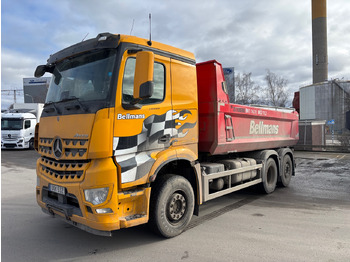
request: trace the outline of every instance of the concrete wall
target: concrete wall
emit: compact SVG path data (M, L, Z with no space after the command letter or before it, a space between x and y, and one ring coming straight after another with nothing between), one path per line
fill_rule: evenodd
M315 104L315 86L309 86L300 89L300 119L303 120L311 120L316 119Z

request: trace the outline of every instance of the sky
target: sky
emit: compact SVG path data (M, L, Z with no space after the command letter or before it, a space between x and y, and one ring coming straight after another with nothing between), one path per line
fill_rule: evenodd
M130 34L144 38L149 38L149 27L148 14L152 12L152 40L160 42L194 52L197 62L215 59L225 67L234 67L236 73L252 73L252 80L261 85L268 69L274 73L287 79L290 96L301 87L312 83L312 53L311 0L219 0L215 1L201 0L150 0L144 1L130 0L126 1L114 0L98 1L94 0L1 0L1 90L23 89L23 78L32 77L37 65L45 64L49 55L83 40L96 37L98 33L107 32L118 34ZM327 2L329 79L339 79L350 80L350 18L349 20L350 0L338 0ZM6 92L2 92L2 108L7 108L14 98Z

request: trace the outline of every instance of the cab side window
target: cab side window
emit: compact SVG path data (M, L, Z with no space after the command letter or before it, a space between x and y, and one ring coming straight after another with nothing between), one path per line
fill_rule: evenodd
M163 101L165 96L165 68L163 64L156 62L154 64L154 73L153 77L154 83L154 89L153 94L150 98L140 101L140 104L146 105L151 104L159 103ZM135 68L136 64L136 59L133 57L127 59L124 72L122 88L122 98L124 103L128 103L132 101L133 97L134 81Z
M25 120L25 129L27 129L31 127L31 121L29 120Z

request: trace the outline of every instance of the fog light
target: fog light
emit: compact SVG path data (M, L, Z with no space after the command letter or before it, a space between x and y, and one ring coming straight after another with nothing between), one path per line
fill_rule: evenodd
M92 203L93 205L97 205L103 203L106 199L108 195L109 189L107 186L106 188L102 188L88 189L84 190L85 198L86 201Z
M104 208L102 209L96 209L96 213L101 214L113 213L113 210L110 208Z

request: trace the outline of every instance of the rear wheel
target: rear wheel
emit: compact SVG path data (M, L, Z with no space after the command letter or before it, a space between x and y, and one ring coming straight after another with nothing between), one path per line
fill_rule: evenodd
M166 175L152 188L152 192L150 214L150 225L155 232L167 238L170 238L181 234L189 223L192 217L194 208L194 195L192 187L188 180L181 176L175 175Z
M281 170L280 180L280 184L285 187L288 187L290 183L292 175L293 170L293 166L291 158L289 155L285 155L283 158Z
M275 191L277 181L278 173L278 171L276 163L273 158L269 158L266 162L264 170L262 176L262 181L263 179L262 185L264 192L268 194L269 194Z

